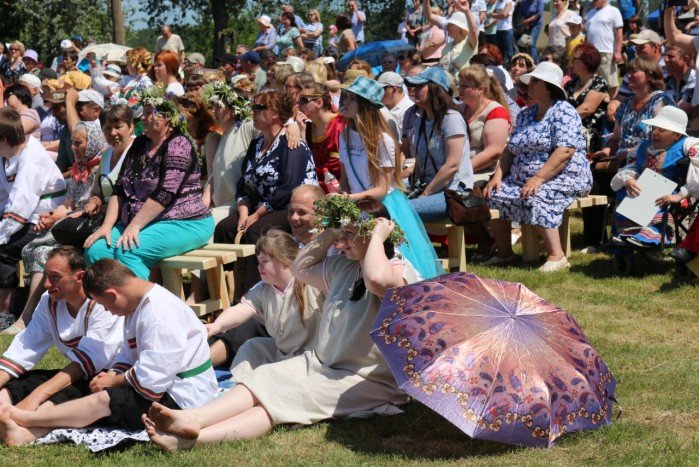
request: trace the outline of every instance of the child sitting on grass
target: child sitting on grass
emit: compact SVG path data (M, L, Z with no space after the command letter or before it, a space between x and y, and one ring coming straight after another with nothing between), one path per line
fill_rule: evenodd
M228 347L225 331L239 326L253 318L263 323L270 337L257 337L249 340L243 344L235 355L231 368L234 379L239 380L260 365L281 360L291 355L313 349L317 337L320 312L324 298L319 289L305 285L292 277L290 268L299 251L298 242L290 235L279 230L271 230L257 242L256 247L259 271L262 280L249 290L238 304L227 309L211 324L206 325L210 337L221 334L211 346L211 354L213 365L218 366L225 363L227 356L234 353Z

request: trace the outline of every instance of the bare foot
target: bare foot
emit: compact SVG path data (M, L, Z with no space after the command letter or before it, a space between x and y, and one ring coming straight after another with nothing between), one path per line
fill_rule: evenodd
M169 433L157 429L155 423L149 419L147 415L143 414L142 419L147 433L151 441L165 451L170 452L177 450L193 448L196 444L196 439L188 439Z
M36 440L36 438L29 429L20 426L10 417L11 406L4 406L0 412L0 438L9 446L19 446L31 444Z
M201 426L195 416L188 414L188 411L170 409L154 401L148 413L148 417L154 424L156 429L187 439L194 440L198 438Z

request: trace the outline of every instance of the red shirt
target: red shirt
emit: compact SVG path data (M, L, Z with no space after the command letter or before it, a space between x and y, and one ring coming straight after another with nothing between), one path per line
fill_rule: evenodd
M341 171L339 157L339 140L342 129L342 117L336 114L329 122L324 135L323 139L314 139L311 124L307 128L307 138L313 157L318 178L323 187L324 176L323 172L326 167L339 181L341 175Z

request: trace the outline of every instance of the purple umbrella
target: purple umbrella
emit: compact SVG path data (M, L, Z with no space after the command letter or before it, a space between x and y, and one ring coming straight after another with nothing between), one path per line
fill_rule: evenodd
M371 334L395 376L399 388L446 418L471 437L527 446L551 447L559 437L569 432L596 428L610 423L616 380L573 318L568 313L539 297L521 284L481 278L471 273L453 273L393 290L386 294Z

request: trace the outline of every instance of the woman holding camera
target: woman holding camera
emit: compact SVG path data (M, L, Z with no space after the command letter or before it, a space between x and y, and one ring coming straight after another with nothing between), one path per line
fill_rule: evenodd
M426 69L417 76L404 78L411 97L420 110L420 114L415 124L410 147L411 157L416 158L409 191L410 202L424 222L446 219L446 203L443 192L444 188L459 189L469 189L473 187L473 172L469 154L470 150L466 123L456 108L450 96L450 81L446 72L438 67L431 67Z

